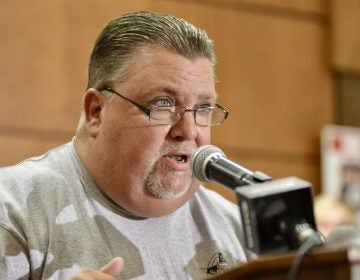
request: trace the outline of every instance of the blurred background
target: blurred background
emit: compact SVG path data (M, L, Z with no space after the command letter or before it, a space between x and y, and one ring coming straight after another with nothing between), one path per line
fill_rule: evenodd
M108 21L126 12L137 10L147 10L170 13L183 18L206 30L214 40L218 61L217 67L219 102L230 110L230 117L223 125L213 129L213 144L217 145L233 160L251 170L260 170L276 178L296 176L313 183L315 195L322 191L320 134L325 125L332 124L360 127L360 1L356 0L147 0L0 0L0 86L0 166L15 164L25 158L43 153L48 149L71 140L77 125L87 80L86 76L88 59L96 37ZM211 183L209 187L217 190L227 197L233 199L232 193Z

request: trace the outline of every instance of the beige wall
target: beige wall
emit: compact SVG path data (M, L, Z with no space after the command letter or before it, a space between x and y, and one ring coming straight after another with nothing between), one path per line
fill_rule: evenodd
M95 38L105 24L111 19L127 11L136 10L149 10L171 13L182 17L207 30L210 36L215 39L218 58L219 102L230 110L230 118L224 125L213 130L213 143L220 146L230 158L250 169L263 171L274 177L297 176L313 182L317 193L320 188L320 162L319 133L322 125L336 121L333 77L329 66L328 9L326 0L303 0L299 1L277 0L121 0L50 0L6 0L0 2L0 81L1 87L0 112L0 166L16 163L26 157L42 153L47 149L71 139L76 127L86 82L87 61Z

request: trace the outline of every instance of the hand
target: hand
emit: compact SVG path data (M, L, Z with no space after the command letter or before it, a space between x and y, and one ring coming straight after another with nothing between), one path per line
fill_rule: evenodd
M108 263L99 270L98 271L93 269L89 268L83 270L78 274L71 278L73 280L114 280L118 279L116 278L120 273L123 269L124 264L124 260L120 257L115 257Z

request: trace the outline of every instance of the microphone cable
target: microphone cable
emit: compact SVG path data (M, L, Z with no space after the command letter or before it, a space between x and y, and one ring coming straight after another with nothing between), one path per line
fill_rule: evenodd
M305 240L302 244L297 251L295 255L291 266L289 272L288 276L288 280L296 280L299 273L300 268L303 262L306 255L315 247L323 245L325 240L324 236L319 232L315 231L312 231L312 232Z

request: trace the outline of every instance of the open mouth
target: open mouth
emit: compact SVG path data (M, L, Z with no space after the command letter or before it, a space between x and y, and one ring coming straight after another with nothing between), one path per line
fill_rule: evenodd
M179 155L168 155L169 158L176 161L181 163L185 163L188 162L189 156L185 155L186 154L183 154Z
M172 171L186 172L186 173L190 172L190 160L191 154L186 152L176 151L167 154L163 156L164 161L161 162L164 164L165 170Z

